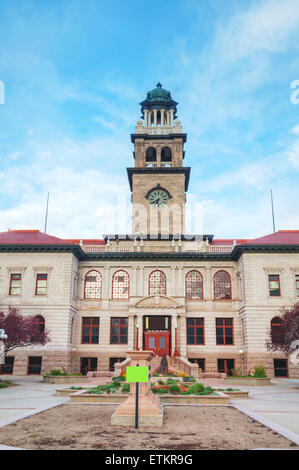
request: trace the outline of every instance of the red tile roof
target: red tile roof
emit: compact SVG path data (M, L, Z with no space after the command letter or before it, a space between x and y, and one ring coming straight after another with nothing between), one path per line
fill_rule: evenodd
M213 242L212 240L211 245L233 245L234 241L236 241L237 245L246 243L251 241L248 239L213 239Z
M299 245L299 230L279 230L279 231L248 241L247 244L278 244L282 245L297 244Z
M38 230L7 230L9 231L0 233L0 244L38 244L36 245L43 244L71 244L68 241L55 237L49 235L41 232Z
M66 239L65 241L69 242L73 244L79 245L81 240L83 243L83 245L105 245L106 243L104 239Z

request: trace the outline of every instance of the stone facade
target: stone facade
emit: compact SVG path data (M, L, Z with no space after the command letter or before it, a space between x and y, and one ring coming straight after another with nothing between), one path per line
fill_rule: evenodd
M35 231L11 231L0 234L0 309L4 311L16 306L23 315L37 315L44 318L51 341L44 346L12 351L8 356L14 356L13 375L24 375L35 370L42 373L58 368L73 372L93 370L107 371L115 360L125 358L127 350L155 348L158 340L158 354L165 350L168 355L199 361L200 367L211 373L229 371L232 367L247 371L257 365L264 364L270 377L279 374L278 367L274 371L274 359L285 359L278 353L267 353L265 342L272 318L279 316L280 307L293 305L299 298L299 231L283 231L255 240L217 240L211 235L186 236L184 230L185 194L188 188L189 168L183 166L185 135L178 120L174 122L177 103L172 100L170 94L159 85L142 104L142 112L146 120L145 126L139 121L131 138L135 146L135 167L127 169L132 193L133 213L133 235L119 236L108 236L103 240L63 240ZM201 290L201 295L192 299L186 293L186 276L191 270L199 273L192 286ZM149 196L157 187L163 189L167 202L162 206L150 202ZM269 296L269 275L279 275L280 289L278 296ZM47 290L43 295L36 295L37 274L47 274ZM225 293L218 298L215 294L214 278L220 271L225 277L220 287ZM143 207L145 225L138 225L134 219L134 205ZM298 367L285 361L285 376L298 377ZM19 293L11 293L11 275L20 274ZM220 345L216 333L216 321L220 331L232 337ZM169 219L169 225L165 228L164 217L172 203L178 207ZM30 357L41 358L41 369L30 369ZM167 146L170 150L167 165L162 162L162 151ZM146 152L149 147L156 148L149 167ZM154 270L156 275L156 284L152 284ZM118 288L113 289L117 278ZM229 294L225 291L229 284Z

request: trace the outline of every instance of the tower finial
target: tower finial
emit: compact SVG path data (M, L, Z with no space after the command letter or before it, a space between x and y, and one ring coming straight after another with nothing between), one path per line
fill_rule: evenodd
M162 85L159 81L156 86L158 88L162 88Z

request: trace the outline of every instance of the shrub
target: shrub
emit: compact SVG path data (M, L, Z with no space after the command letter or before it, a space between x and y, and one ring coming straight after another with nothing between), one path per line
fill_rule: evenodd
M10 384L10 382L0 382L0 389L3 388L5 388L9 386Z
M111 380L116 381L124 381L125 379L125 377L121 376L117 376L119 377L113 377L113 379Z
M58 369L54 369L56 370L51 370L50 375L56 376L60 376L64 374Z
M264 366L255 366L254 368L254 372L253 377L260 378L267 378L267 376L266 371Z
M169 388L169 390L172 394L176 394L180 392L180 387L176 384L171 384Z
M121 385L120 381L116 381L116 380L112 382L113 387L117 388L121 387Z
M168 390L164 388L161 388L156 391L160 394L165 394L170 392Z
M130 384L128 383L124 383L126 384L123 384L122 388L121 392L122 390L122 393L129 393L130 391Z
M164 381L163 380L159 380L157 381L159 385L164 385Z
M193 384L193 385L189 387L189 392L192 394L199 394L203 391L204 391L205 388L203 384L201 383L197 383Z
M178 381L177 380L170 378L168 379L167 379L166 383L167 385L174 384Z

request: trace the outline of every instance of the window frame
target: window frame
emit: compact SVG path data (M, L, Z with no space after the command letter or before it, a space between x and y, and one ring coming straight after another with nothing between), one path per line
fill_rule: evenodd
M200 346L205 345L205 321L204 317L187 317L186 320L186 342L187 346ZM192 328L193 329L193 333L194 343L190 343L188 339L190 335L188 335L188 328ZM201 336L203 340L202 344L201 342L197 342L197 330L199 330L203 333L199 336ZM192 325L188 325L188 320L194 320L194 324ZM196 321L197 320L202 320L202 324L197 326Z
M215 318L216 338L216 344L218 346L234 346L234 322L232 317L227 318L225 317L219 317ZM227 328L231 328L232 330L232 334L231 336L226 334L226 330ZM223 333L222 336L217 335L217 328L221 328ZM217 342L217 339L220 337L224 338L223 339L223 343L221 343ZM231 320L231 325L225 325L225 320ZM227 343L227 338L231 338L229 337L233 338L231 343ZM221 320L222 321L222 325L217 324L217 320Z
M148 281L148 295L167 295L167 279L166 274L161 270L157 269L153 271L152 271L149 276ZM164 292L154 293L152 293L150 292L151 288L151 278L153 274L157 273L157 272L161 273L164 277L165 285Z
M121 345L128 344L128 317L111 317L110 320L110 345ZM112 342L112 337L117 335L113 335L112 332L112 328L115 327L113 328L117 327L118 328L118 332L117 336L118 338L118 342ZM126 342L120 342L120 340L121 336L125 336L120 334L121 330L120 329L122 328L126 328ZM112 321L114 320L118 320L118 324L114 324L113 326ZM121 324L121 320L126 320L126 324Z
M19 296L21 295L22 283L22 273L10 273L10 278L9 291L9 295L15 296ZM15 288L12 286L13 276L20 276L19 279L20 283L19 288L19 293L12 293L12 288Z
M203 277L202 273L199 271L194 269L189 271L188 271L185 277L185 299L188 301L195 301L204 300L204 292ZM188 298L187 295L187 287L188 277L191 273L195 273L198 274L201 280L201 297L197 298Z
M213 280L213 296L215 301L231 301L232 299L232 283L231 276L228 271L221 269L214 273ZM230 295L231 296L227 297L216 298L216 293L215 284L216 276L220 273L224 273L228 276L230 284Z
M271 333L272 343L275 344L279 343L280 340L279 339L276 343L273 339L275 334L274 333L275 329L274 331L273 327L280 327L282 330L279 334L281 335L281 340L283 339L283 321L280 316L276 316L272 318L270 322L270 327ZM278 320L279 320L280 320L279 322L275 323L273 322ZM278 334L277 332L276 335Z
M87 317L82 317L81 328L81 344L90 344L92 345L99 344L100 328L100 317L98 316L91 316ZM89 334L85 334L83 329L88 327L89 329ZM94 328L97 327L97 335L94 335L92 329ZM97 337L97 341L96 342L92 341L92 340L93 335ZM89 319L91 323L87 324L84 324L84 320L86 320ZM89 341L83 341L84 336L85 337L89 337ZM93 320L94 321L97 320L97 324L93 324Z
M90 270L85 274L84 281L84 291L83 296L84 300L101 300L102 298L102 294L103 282L102 275L98 270L94 269L91 270ZM96 272L100 279L100 285L98 288L100 291L100 296L98 297L86 297L86 283L87 283L86 279L89 274L93 272ZM97 288L98 287L94 288L97 289ZM88 282L90 282L89 280Z
M124 269L119 269L113 274L112 279L112 289L111 298L116 300L120 300L122 301L130 299L130 276L127 271L123 270ZM126 274L128 278L128 296L126 297L115 297L114 292L114 285L116 273L117 274L119 273L122 272Z
M45 331L45 318L41 315L36 315L34 318L36 322L37 325L39 326L40 332L44 333Z
M44 296L42 295L47 295L48 291L48 273L37 273L36 276L36 282L35 291L35 295L39 295ZM37 292L38 288L38 281L44 279L38 279L39 276L46 276L46 282L45 293L39 293Z
M281 287L280 278L280 274L268 274L268 296L272 298L273 297L281 297ZM276 295L271 294L271 291L270 282L276 282L272 279L271 281L270 278L271 277L277 277L278 279L278 294ZM277 290L277 288L273 289L272 287L272 292L275 290Z
M299 297L299 274L295 274L295 293L296 297Z

